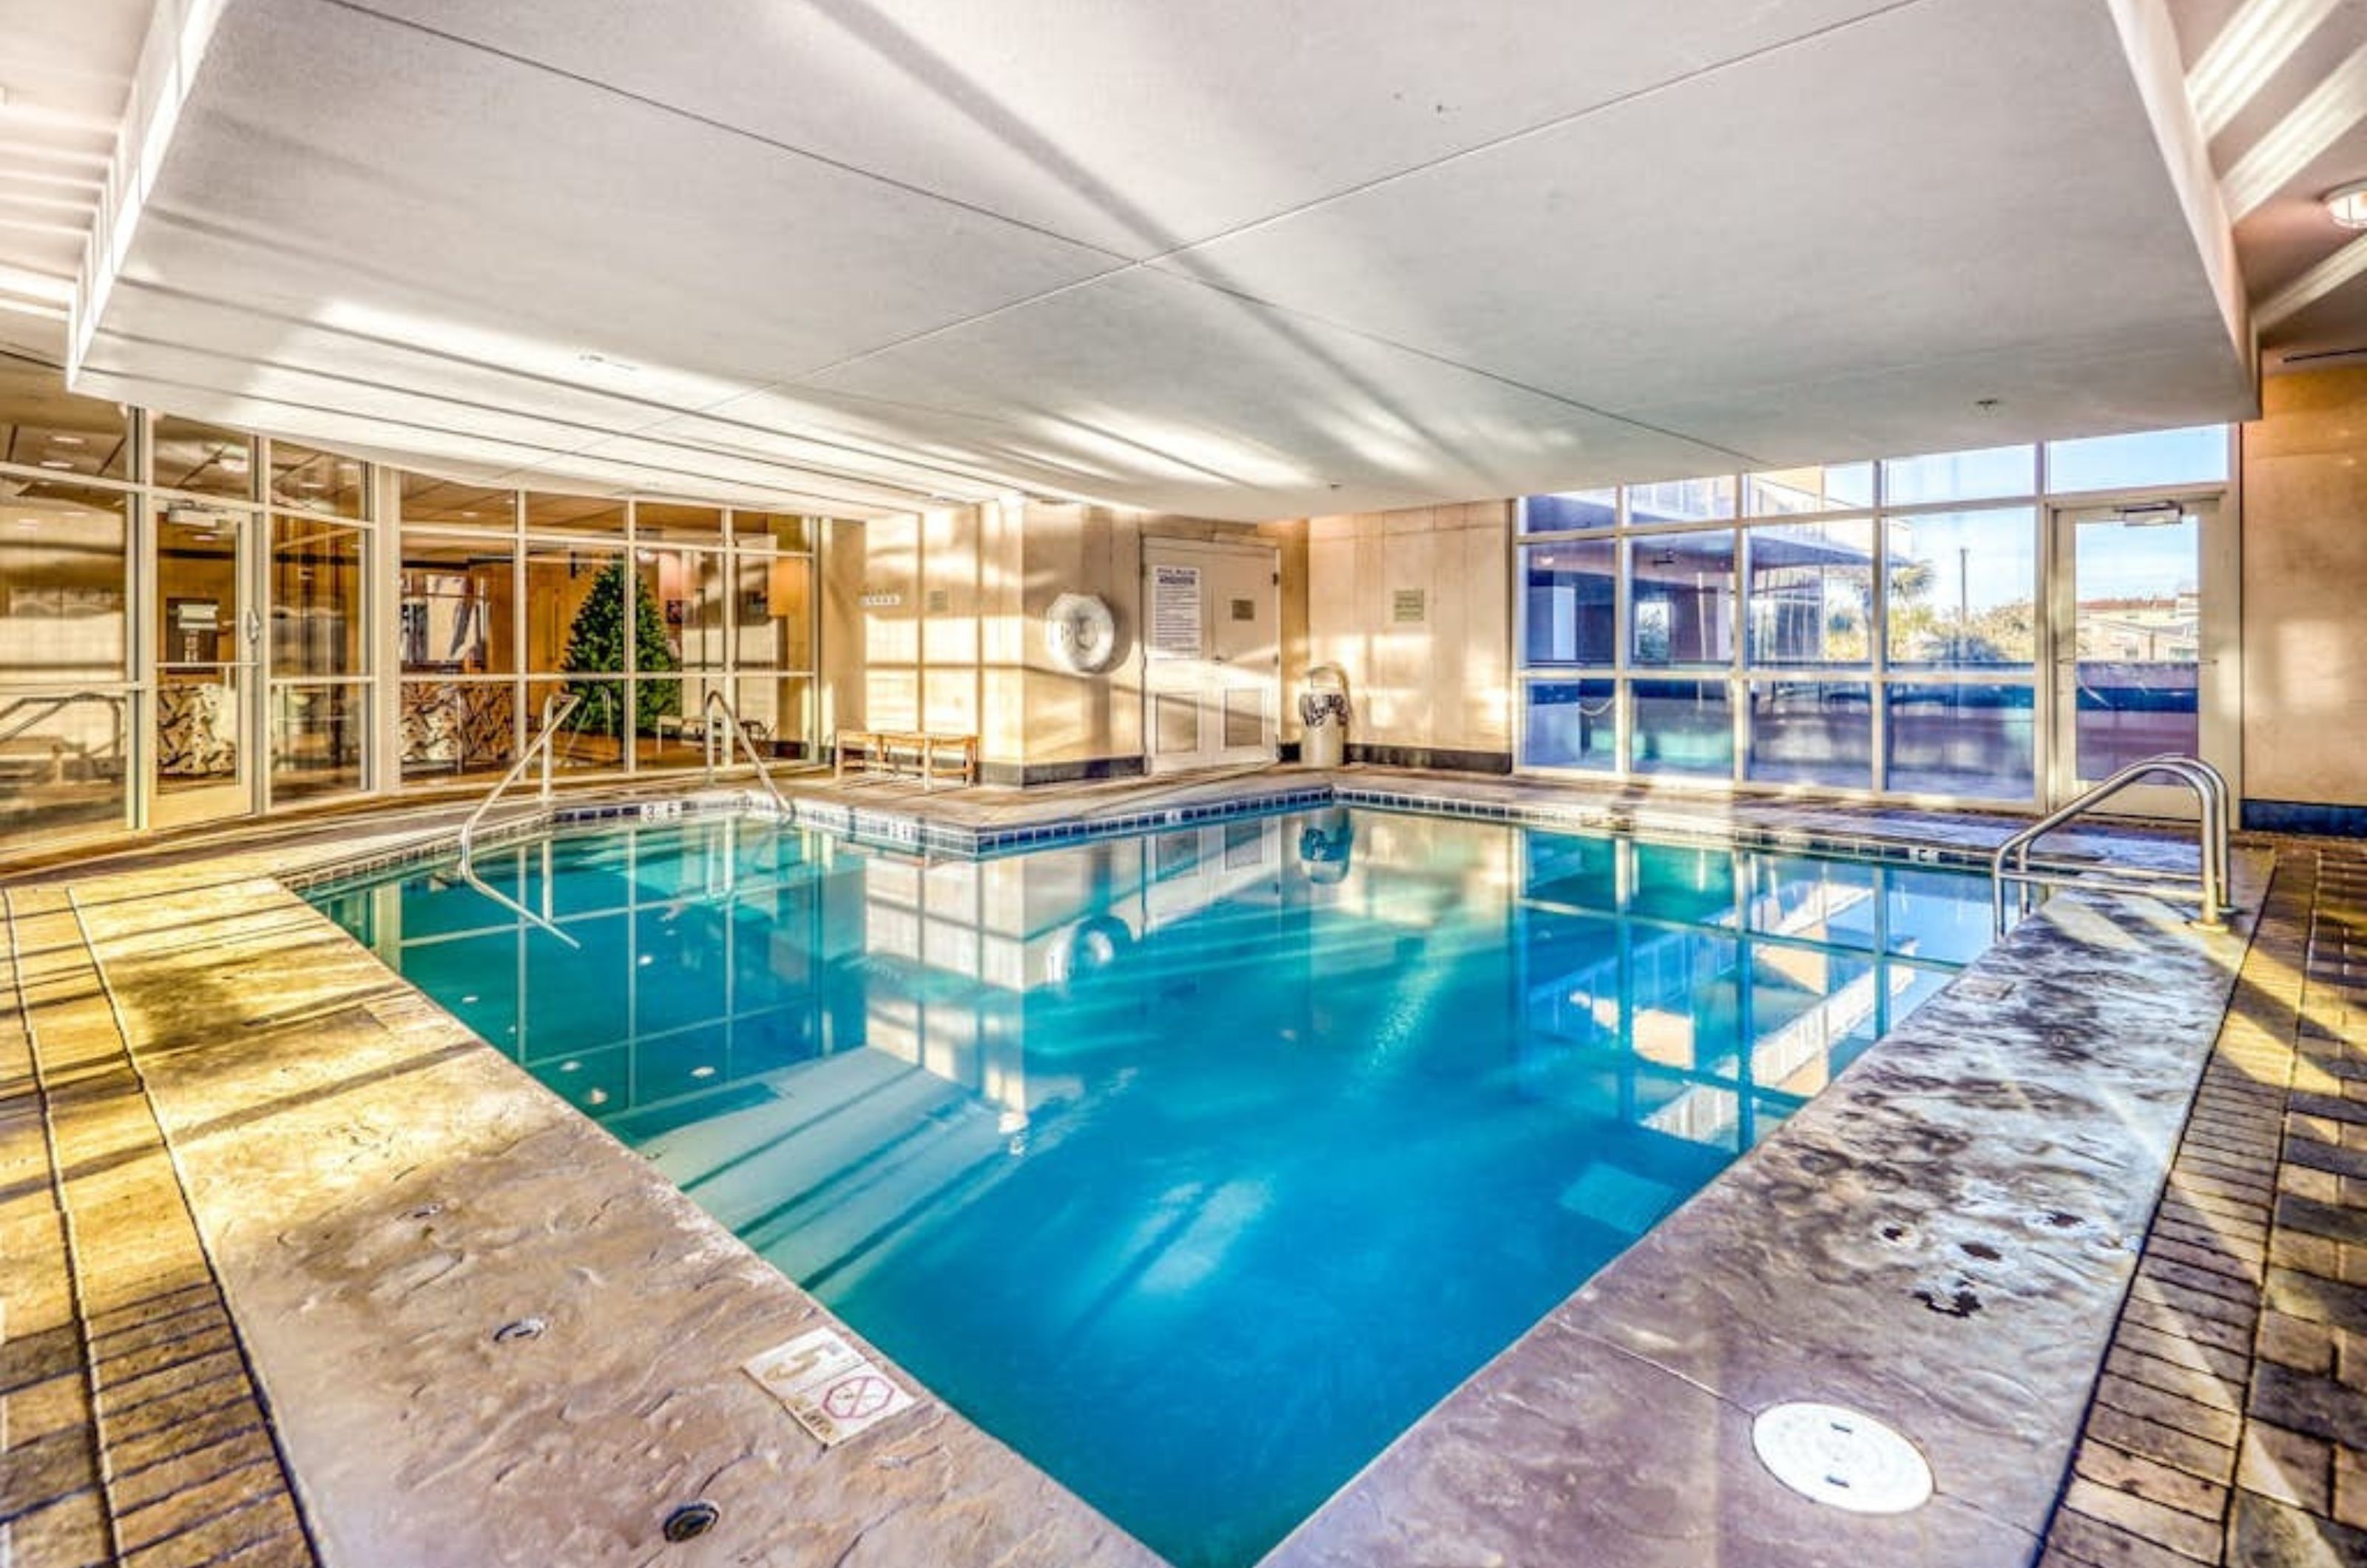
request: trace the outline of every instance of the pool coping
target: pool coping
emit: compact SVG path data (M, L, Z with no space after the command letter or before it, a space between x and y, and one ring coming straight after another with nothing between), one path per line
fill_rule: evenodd
M1806 1120L1856 1076L1862 1080L1851 1092L1852 1138L1870 1136L1866 1119L1901 1121L1897 1108L1863 1100L1857 1090L1881 1089L1890 1079L1861 1072L1872 1064L1904 1066L1912 1056L1930 1073L1946 1067L1952 1043L1917 1033L1919 1020L1936 1027L1943 1019L1976 1035L1989 1019L1943 1007L1965 976L1961 976L1777 1133L1735 1164L1693 1201L1478 1372L1436 1410L1407 1430L1368 1470L1297 1529L1267 1561L1278 1562L1484 1560L1487 1550L1507 1550L1517 1559L1540 1550L1536 1529L1570 1528L1568 1498L1551 1489L1540 1495L1520 1476L1548 1451L1561 1461L1605 1449L1599 1434L1551 1423L1525 1434L1533 1441L1504 1446L1501 1430L1480 1441L1487 1421L1473 1426L1473 1411L1516 1409L1535 1422L1535 1401L1507 1393L1543 1376L1579 1409L1590 1408L1584 1392L1617 1387L1642 1393L1655 1429L1670 1426L1659 1416L1672 1399L1692 1408L1721 1439L1710 1451L1719 1457L1716 1481L1750 1499L1753 1525L1723 1547L1742 1553L1720 1561L1757 1561L1783 1531L1771 1536L1765 1521L1807 1506L1777 1489L1753 1464L1736 1464L1733 1427L1749 1398L1713 1386L1719 1381L1662 1363L1679 1359L1661 1346L1635 1339L1636 1326L1603 1313L1651 1294L1650 1275L1636 1259L1649 1247L1657 1258L1670 1249L1651 1243L1672 1227L1698 1228L1697 1208L1716 1223L1734 1196L1707 1204L1713 1194L1741 1191L1787 1160L1815 1153L1821 1158L1848 1158L1851 1145L1821 1149L1808 1139L1830 1117ZM2003 836L2010 822L1970 821L1958 841L1936 843L1900 833L1860 833L1838 845L1803 825L1819 807L1752 824L1711 818L1681 807L1569 795L1508 799L1462 781L1393 779L1359 783L1285 781L1228 791L1222 797L1072 820L986 827L824 800L793 799L793 817L802 825L831 830L884 849L935 853L989 855L1149 830L1195 826L1250 815L1334 804L1419 810L1444 816L1552 827L1602 829L1747 848L1833 851L1914 863L1966 865L1986 861L1986 840ZM2077 1281L2081 1289L2071 1298L2093 1321L2097 1366L2135 1257L2133 1243L2095 1258L2099 1235L2142 1237L2192 1085L2221 1014L2213 1011L2197 1044L2189 1029L2146 1056L2148 1073L2129 1101L2146 1108L2142 1127L2121 1155L2153 1162L2151 1181L2116 1175L2116 1201L2089 1201L2111 1197L2082 1187L2078 1196L2102 1217L2081 1226L2060 1257L2047 1250L2043 1234L2034 1247L2017 1252L2017 1265ZM1908 1549L1895 1529L1886 1535L1851 1516L1809 1514L1796 1527L1825 1546L1857 1539L1882 1562L2010 1562L2032 1558L2045 1515L2029 1516L2040 1493L2050 1510L2095 1371L2092 1366L2060 1391L2061 1421L2037 1433L2022 1458L2046 1469L2045 1454L2060 1448L2044 1485L2008 1485L2002 1502L1975 1502L1963 1488L1945 1485L1933 1512L1908 1517L1920 1544ZM2099 953L2135 941L2187 955L2146 989L2157 1003L2165 987L2202 996L2217 987L2221 1012L2234 969L2226 955L2241 952L2241 938L2197 938L2151 900L2081 897L2024 925L1965 972L1979 975L1998 959L2024 984L2045 985L2046 964L2022 970L2015 966L2048 952L2077 967L2093 968ZM567 805L519 818L484 835L488 844L539 833L549 828L630 818L646 820L715 811L772 810L750 791L704 791L673 801ZM989 1468L1006 1472L1005 1455L1025 1473L1017 1487L1027 1507L1057 1517L1091 1544L1089 1552L1064 1561L1148 1561L1138 1547L1007 1450L986 1438L978 1451ZM450 854L452 833L436 831L382 845L275 866L268 874L286 895ZM1627 1552L1603 1532L1612 1521L1594 1518L1587 1530L1603 1562L1696 1562L1704 1544L1696 1534L1670 1533L1667 1521L1625 1521ZM673 1232L711 1230L723 1238L701 1237L701 1248L746 1251L678 1195L639 1190ZM1930 1284L1961 1258L1895 1247L1872 1261ZM443 1038L457 1032L506 1069L508 1060L428 1003L419 1016L404 1019L404 1027ZM784 1278L748 1253L744 1258L791 1293L768 1289L767 1296L795 1303L799 1323L837 1321ZM509 1091L545 1099L586 1128L592 1125L514 1068ZM1403 1533L1403 1500L1419 1496L1425 1531L1418 1540ZM1986 1042L1976 1061L1994 1077L2010 1040ZM299 1491L320 1508L335 1505L307 1487L300 1448L294 1450ZM940 1407L931 1415L932 1428L959 1431L968 1425ZM1473 1498L1524 1498L1519 1508L1478 1508ZM2147 839L2146 856L2175 857L2178 847ZM1934 1247L1956 1245L1963 1237L1942 1227L1932 1233ZM2062 1317L2063 1302L2041 1293L2038 1303L2055 1302L2051 1325ZM1441 1493L1433 1484L1444 1474L1456 1483ZM323 1551L325 1561L368 1561ZM1919 829L1938 818L1914 812ZM1830 1213L1812 1215L1818 1226L1829 1228ZM1439 1452L1424 1453L1434 1439L1447 1443ZM1666 1301L1658 1301L1648 1316L1666 1312ZM614 1154L631 1159L629 1151L610 1141ZM1953 1372L1963 1365L1953 1355L1944 1364ZM2049 1024L2023 1022L2043 1036ZM1904 1054L1891 1048L1904 1037L1910 1050ZM1912 1310L1927 1317L1939 1316L1919 1303ZM1070 1505L1092 1523L1081 1526ZM1936 1537L1926 1525L1944 1525ZM306 905L314 920L329 923Z

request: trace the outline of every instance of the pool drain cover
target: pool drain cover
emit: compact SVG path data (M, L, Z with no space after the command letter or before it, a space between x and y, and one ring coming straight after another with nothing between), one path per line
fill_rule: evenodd
M1920 1451L1905 1437L1866 1415L1839 1406L1812 1403L1787 1403L1765 1410L1753 1424L1753 1444L1761 1461L1785 1485L1816 1502L1861 1514L1891 1514L1908 1512L1928 1502L1933 1488L1932 1473Z

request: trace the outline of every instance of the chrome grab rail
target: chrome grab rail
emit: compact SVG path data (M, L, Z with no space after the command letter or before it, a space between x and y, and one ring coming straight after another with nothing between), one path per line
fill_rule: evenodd
M2195 926L2203 931L2222 931L2234 907L2228 902L2230 798L2227 782L2216 768L2198 758L2168 752L2134 762L2005 840L1991 855L1993 919L1999 933L2006 929L2006 886L2009 881L2022 886L2021 908L2029 911L2029 886L2042 881L2078 882L2098 890L2157 895L2180 884L2194 883L2199 907ZM2033 872L2030 856L2032 843L2145 778L2165 773L2188 785L2198 796L2198 874L2125 867L2113 874L2131 879L2124 882L2082 874L2088 868L2067 863L2043 863Z
M547 806L552 795L552 746L561 727L583 702L581 694L554 694L545 699L539 733L466 820L460 831L459 876L471 888L574 948L582 945L556 924L548 907L552 889L551 878L546 874L543 883L546 908L540 915L481 880L473 867L474 832L504 791L515 784L539 753L541 761L538 799Z
M736 738L780 816L787 819L794 815L792 807L776 786L766 765L756 751L732 705L719 690L708 689L702 708L703 738L706 782L713 784L718 769L716 717L719 715L730 736ZM732 747L727 739L722 749L727 758Z

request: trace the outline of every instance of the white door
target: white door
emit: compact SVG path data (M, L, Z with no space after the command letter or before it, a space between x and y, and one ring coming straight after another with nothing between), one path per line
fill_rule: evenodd
M2235 787L2239 720L2236 651L2237 577L2233 534L2216 500L2180 499L2062 510L2055 513L2053 534L2053 716L2048 771L2050 803L2062 804L2134 761L2167 751L2203 758L2227 774ZM2126 790L2102 808L2110 812L2192 818L2196 806L2191 792L2167 778Z
M1146 541L1142 586L1146 754L1152 773L1272 761L1275 759L1281 692L1277 555L1269 548L1161 540Z

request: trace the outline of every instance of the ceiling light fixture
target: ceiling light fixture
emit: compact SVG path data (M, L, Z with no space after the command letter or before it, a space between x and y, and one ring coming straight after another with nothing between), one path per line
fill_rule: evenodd
M2367 181L2356 181L2327 192L2322 199L2330 218L2339 228L2355 231L2367 231Z

